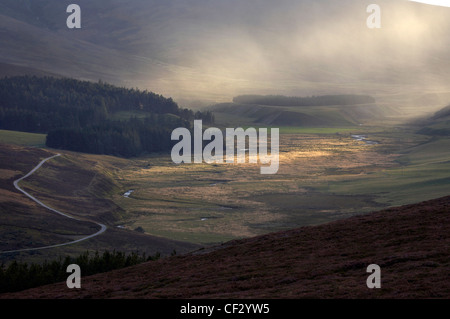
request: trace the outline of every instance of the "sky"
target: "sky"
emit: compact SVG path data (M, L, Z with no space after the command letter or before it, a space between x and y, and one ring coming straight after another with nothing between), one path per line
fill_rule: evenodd
M421 3L434 5L439 6L450 7L450 1L448 0L411 0L409 1L417 2Z
M341 1L278 1L262 1L234 3L218 12L213 9L197 14L191 13L196 22L195 27L183 19L179 22L187 25L187 30L191 30L191 36L180 38L172 34L176 44L183 50L171 54L167 62L187 67L191 72L188 88L193 91L219 91L227 95L258 93L298 95L349 93L389 94L399 91L413 91L418 89L447 90L447 75L450 70L450 38L447 33L450 28L450 10L404 1L376 1L381 7L381 29L368 29L366 22L369 16L366 2L345 0ZM182 74L173 84L173 89L187 90ZM199 73L206 81L198 81Z

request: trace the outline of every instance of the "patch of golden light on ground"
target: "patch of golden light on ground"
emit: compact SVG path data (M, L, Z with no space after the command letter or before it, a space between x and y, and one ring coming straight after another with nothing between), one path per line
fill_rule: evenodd
M348 136L334 135L307 135L293 134L280 136L279 172L274 175L262 175L259 168L268 164L236 163L193 164L185 163L178 165L171 162L170 156L138 159L117 174L126 187L134 190L129 199L117 194L115 202L133 215L127 224L131 230L141 225L148 233L153 234L160 232L171 233L201 234L221 234L225 236L244 237L256 235L261 230L251 225L266 225L280 221L285 217L282 210L275 210L257 196L268 194L280 194L305 195L310 191L312 186L325 182L368 173L395 165L395 155L386 155L379 151L377 145L367 145ZM202 216L210 216L206 220L202 220Z

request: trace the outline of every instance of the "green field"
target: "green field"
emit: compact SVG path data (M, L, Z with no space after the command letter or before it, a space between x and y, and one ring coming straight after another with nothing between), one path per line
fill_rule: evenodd
M223 103L209 107L214 113L218 127L236 127L236 125L246 125L261 126L309 128L313 129L320 128L333 128L358 126L365 123L374 123L382 118L384 122L387 118L397 114L393 108L385 105L371 104L338 106L340 105L320 106L289 106L261 105L230 103Z
M292 127L286 126L288 127L279 127L280 131L280 134L328 134L345 133L349 133L357 131L359 129L356 127Z
M406 149L397 159L399 166L378 171L368 175L330 183L329 190L335 193L344 194L373 194L378 196L380 202L390 205L398 205L427 200L448 195L450 183L450 138L440 138L430 142Z
M0 130L0 143L11 144L26 146L31 146L44 147L46 142L46 134L41 134L21 132L16 131Z
M450 184L450 138L440 138L417 134L415 129L407 127L364 126L327 128L319 127L280 127L280 169L276 175L260 175L260 164L190 164L174 165L169 155L155 154L127 160L109 156L93 155L73 156L67 164L61 159L54 162L60 165L52 174L45 174L45 168L34 177L39 178L32 187L36 190L45 187L44 195L53 194L53 204L67 210L75 206L89 215L90 208L83 196L89 193L99 199L105 196L123 210L121 214L110 214L110 222L133 233L139 230L147 234L201 245L225 242L233 239L249 237L275 231L322 223L380 209L386 207L412 203L447 195ZM26 145L38 145L45 142L45 135L0 131L0 138L5 142ZM44 182L50 175L55 179L78 180L78 186L71 190L66 182L54 190ZM93 181L84 173L78 177L76 167L104 167ZM93 182L101 176L108 176L108 181L114 181L114 191L102 192L106 182ZM370 144L354 139L353 134L363 135L378 144ZM58 203L59 198L70 195L71 201ZM84 190L79 189L82 179L89 187ZM128 197L123 196L128 190L134 190ZM101 211L103 203L99 202L96 210ZM72 167L63 173L64 166ZM67 188L67 194L60 193Z
M174 165L169 156L150 156L133 160L117 174L117 178L123 186L122 192L112 199L132 216L121 223L128 229L142 228L146 233L200 244L208 244L227 241L234 238L249 237L274 231L322 223L388 207L411 203L447 195L450 184L450 139L443 138L435 139L419 134L407 127L358 126L338 128L318 128L282 127L280 139L280 169L277 175L260 175L258 164L190 164ZM352 138L352 134L361 134L379 143L370 145ZM128 190L134 190L128 199L122 195Z

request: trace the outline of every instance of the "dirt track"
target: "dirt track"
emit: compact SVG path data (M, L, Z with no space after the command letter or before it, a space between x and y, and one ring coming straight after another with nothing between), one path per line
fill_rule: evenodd
M62 154L58 154L47 158L43 160L26 175L14 181L15 188L37 203L41 206L55 213L63 216L67 218L79 221L83 221L67 214L66 214L48 206L37 199L24 190L19 186L19 182L25 179L30 176L34 173L46 162L52 159L61 155ZM0 254L5 253L13 253L18 252L39 250L52 248L74 244L91 238L99 235L106 231L107 227L103 224L95 223L100 226L100 230L93 234L73 241L54 245L23 249L7 251L0 252Z

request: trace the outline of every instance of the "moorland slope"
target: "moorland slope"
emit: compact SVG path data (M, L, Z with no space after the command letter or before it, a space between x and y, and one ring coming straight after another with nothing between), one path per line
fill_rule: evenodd
M448 249L450 242L450 196L416 204L393 208L322 225L284 231L253 238L229 242L209 251L201 250L186 255L170 257L111 272L82 278L82 289L69 290L64 282L12 294L3 294L0 298L41 298L45 299L62 298L260 298L450 298L448 275L450 260ZM381 289L368 289L366 283L368 275L366 271L369 264L378 264L381 268Z

